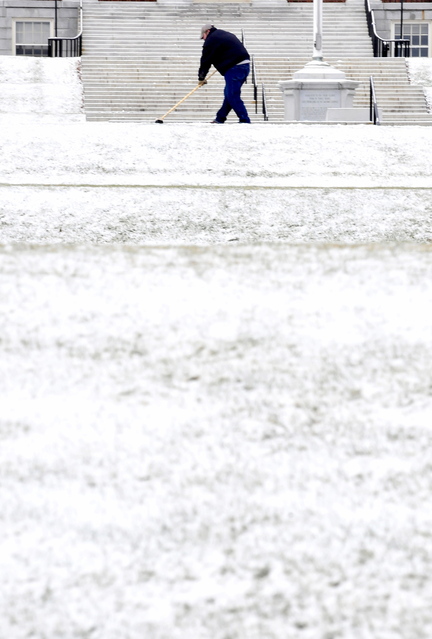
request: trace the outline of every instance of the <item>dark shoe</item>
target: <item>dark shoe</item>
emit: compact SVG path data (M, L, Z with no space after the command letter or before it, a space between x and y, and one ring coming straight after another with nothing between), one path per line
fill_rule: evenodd
M216 119L212 121L209 123L223 124L223 122L221 122Z

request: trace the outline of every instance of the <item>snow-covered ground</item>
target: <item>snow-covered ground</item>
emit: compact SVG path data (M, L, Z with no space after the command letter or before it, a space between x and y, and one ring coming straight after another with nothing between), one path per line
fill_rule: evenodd
M235 125L216 128L211 125L155 125L94 123L34 124L8 121L2 131L0 160L1 234L3 241L48 243L57 242L116 242L138 244L204 244L227 241L258 242L264 241L305 242L427 241L431 240L432 174L432 127L406 127L275 125L255 125L246 129Z
M0 637L13 639L429 639L432 635L432 364L432 128L426 127L267 125L251 126L100 124L80 120L80 92L72 78L70 108L38 118L33 83L28 82L26 102L34 111L0 114L0 494L1 544ZM66 61L51 84L61 84L75 62Z
M432 63L430 58L412 58L408 60L408 70L411 84L413 84L422 86L424 90L430 112L432 112Z
M13 121L18 125L30 122L39 124L43 122L49 122L86 121L83 109L83 89L80 77L80 59L75 58L65 59L56 59L4 56L0 56L0 123L2 130L7 122ZM3 115L7 116L6 122Z

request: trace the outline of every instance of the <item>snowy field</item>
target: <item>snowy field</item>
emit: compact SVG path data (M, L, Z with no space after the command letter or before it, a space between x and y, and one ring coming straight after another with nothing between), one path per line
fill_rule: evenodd
M0 59L0 81L26 85L24 107L11 89L0 113L0 496L1 544L0 638L17 639L430 639L432 635L432 127L406 127L274 125L235 126L84 123L74 60L54 69L49 61L38 61L40 74L58 97L57 108L47 112L31 64Z
M204 245L229 241L256 242L332 242L427 241L431 240L432 180L432 127L406 127L275 125L255 125L245 130L237 125L221 127L215 132L214 125L157 125L89 123L45 124L38 125L8 122L1 135L2 152L0 157L1 235L4 242L71 243L194 244Z
M423 87L426 97L430 113L432 110L432 64L430 58L423 58L421 59L412 59L408 60L408 68L410 80L412 84L418 85Z

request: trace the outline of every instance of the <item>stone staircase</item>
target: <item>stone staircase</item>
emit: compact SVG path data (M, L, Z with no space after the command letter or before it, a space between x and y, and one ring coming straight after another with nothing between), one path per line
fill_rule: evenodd
M282 95L278 86L279 80L288 78L312 58L312 4L291 4L278 0L253 3L236 3L110 2L86 0L84 4L84 31L82 65L86 116L88 120L131 121L154 122L197 85L197 73L202 45L199 36L201 25L208 21L244 37L246 46L254 58L258 86L258 104L255 104L252 83L244 87L242 94L253 121L262 121L261 85L265 85L269 122L284 122ZM369 76L375 76L379 104L385 123L419 121L429 122L432 118L427 113L422 88L409 86L405 63L403 59L374 59L362 3L357 0L349 0L344 4L325 4L323 20L325 60L346 72L348 77L361 81L361 87L356 91L355 106L367 106L369 102ZM175 111L169 115L169 122L210 121L221 102L224 79L216 72L207 85L198 90Z

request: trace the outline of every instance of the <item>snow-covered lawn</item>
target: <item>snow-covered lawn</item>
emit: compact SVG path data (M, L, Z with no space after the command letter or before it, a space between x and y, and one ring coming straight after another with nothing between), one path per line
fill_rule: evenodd
M2 415L1 419L2 587L1 636L9 637L127 639L131 638L234 639L343 637L430 638L432 631L431 373L432 251L422 246L313 247L269 244L196 248L33 247L13 246L1 250Z
M80 77L80 59L74 58L57 59L5 56L0 56L0 125L3 131L2 115L6 113L8 122L14 121L18 126L28 122L38 123L47 122L54 123L69 121L85 122L83 107L83 89Z
M0 115L0 499L1 543L0 638L14 639L430 639L432 635L432 248L432 127L265 125L251 126L100 124L81 123L79 99L68 115L63 108L38 121L35 113Z
M157 245L202 245L230 242L257 243L265 241L276 242L339 242L352 243L378 241L429 242L432 238L432 189L371 189L289 188L285 189L263 188L252 189L232 188L136 187L110 188L25 186L1 189L0 233L3 241L43 243L117 243Z
M18 124L9 121L2 134L0 162L0 228L2 241L47 243L58 242L157 244L205 244L230 241L252 242L269 241L299 242L318 241L358 242L381 241L427 241L431 240L432 174L432 127L406 127L275 125L256 125L252 127L199 125L79 124Z
M430 112L432 112L432 60L429 58L420 58L416 59L412 58L408 60L408 69L411 83L413 84L422 86L424 90Z

